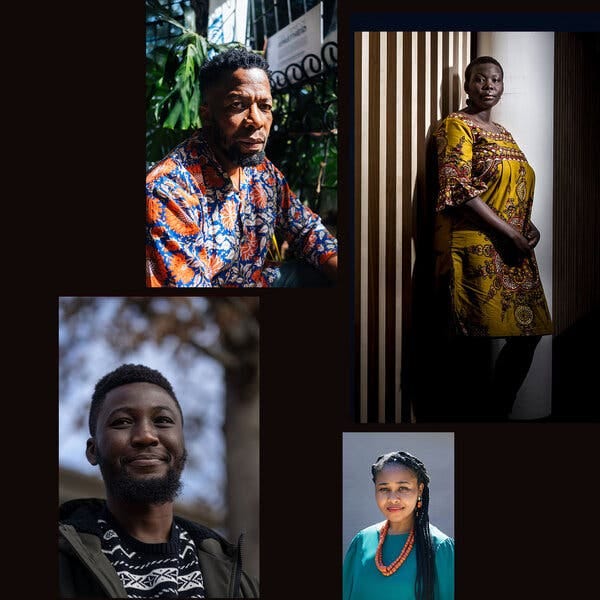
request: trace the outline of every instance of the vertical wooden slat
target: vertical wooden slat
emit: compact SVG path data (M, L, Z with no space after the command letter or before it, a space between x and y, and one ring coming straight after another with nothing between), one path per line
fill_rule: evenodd
M368 283L367 254L368 249L365 240L366 223L368 218L367 207L365 200L368 181L367 174L368 154L368 128L363 126L368 112L366 85L368 81L368 54L365 50L368 44L367 33L361 32L355 32L355 80L354 84L355 98L355 189L356 193L355 210L355 238L358 242L355 251L356 271L356 296L359 300L357 309L358 315L357 320L358 326L357 336L358 390L359 419L361 423L367 421L367 387L368 367L367 362L368 318L367 309L368 305L366 292Z
M361 219L362 223L361 242L361 270L362 276L361 283L362 287L361 294L362 342L361 349L363 353L362 361L363 366L361 419L363 423L368 421L368 388L369 324L369 305L368 300L369 278L369 254L368 237L369 233L368 222L368 189L369 185L368 176L370 134L368 125L369 109L369 94L368 90L369 78L369 34L364 32L362 42L362 70L363 74L362 91L362 135L360 143L362 144L361 169L361 194L362 202Z
M454 43L455 41L454 36L454 32L448 32L448 85L447 93L448 95L448 111L452 112L455 106L454 97L454 78L455 62Z
M440 34L437 32L431 32L430 47L431 63L429 83L430 91L430 124L435 124L439 119L438 115L440 111L439 104L439 90L441 83L441 57Z
M460 68L463 63L464 37L466 33L457 31L456 36L456 44L455 42L457 60L456 61L456 105L454 111L462 107L462 102L463 90L460 84L463 79Z
M470 53L471 43L471 32L463 32L462 60L461 66L462 68L459 72L460 78L462 85L460 102L460 106L466 106L466 93L464 90L464 71L471 59Z
M395 222L396 249L395 256L395 287L394 291L395 305L394 317L395 323L394 334L396 352L395 354L394 373L395 421L401 421L402 402L401 387L401 361L402 355L401 351L402 337L402 278L401 274L402 262L402 206L401 202L403 185L403 142L404 136L402 106L404 52L404 32L398 32L396 39L397 58L396 63L396 106L395 115L397 132L395 145L396 153L396 169L395 194L394 200L396 205Z
M450 106L449 81L450 77L449 72L449 61L450 57L449 46L449 32L445 31L442 34L441 46L442 44L442 90L440 90L441 100L441 114L446 115L450 113L449 106Z
M368 271L369 275L368 298L368 394L369 400L368 422L377 422L379 418L378 401L379 395L378 386L379 364L379 305L378 301L379 293L379 231L378 227L379 203L379 156L380 134L379 113L380 47L380 32L370 32L369 37L369 107L368 125L370 134L369 139L368 197L368 228L369 232L368 245Z
M385 396L386 414L389 420L396 421L396 399L398 395L396 386L396 309L395 294L397 266L396 261L396 171L397 115L396 108L398 104L396 90L397 66L397 32L388 32L387 37L387 79L386 112L388 117L386 131L386 193L385 210L387 222L385 250L386 254L385 273L385 293L381 293L385 300L385 349L386 359L385 382Z
M430 108L431 104L432 90L430 83L432 64L431 32L424 32L423 51L423 71L422 75L423 79L424 101L423 105L424 121L424 126L422 132L425 141L431 121L431 113Z
M378 106L380 136L379 140L378 161L379 168L378 229L378 282L377 286L378 316L378 371L377 378L378 400L378 420L381 424L386 422L385 398L386 390L385 382L386 364L386 297L385 293L386 279L386 209L387 179L386 175L387 161L387 71L387 34L383 31L380 35Z
M451 103L450 110L454 111L460 108L459 104L460 100L460 91L461 87L459 81L461 78L460 71L459 58L460 32L455 32L451 35L452 41L452 52L453 54L452 59L451 98Z
M424 192L425 146L427 131L427 109L429 104L427 78L429 54L426 45L427 41L427 36L426 32L419 32L417 38L417 57L416 61L417 67L416 97L422 100L416 104L416 121L414 124L414 158L416 167L415 174L415 196L413 199L413 209L412 214L414 214L416 205L415 204L417 197L423 197ZM414 265L415 264L411 264L411 270Z
M403 131L402 140L402 191L399 199L401 220L401 238L399 242L402 249L402 258L400 266L401 290L400 307L402 334L399 357L401 368L403 367L406 348L405 324L407 323L406 312L410 297L411 232L410 221L413 178L412 171L413 156L412 137L414 132L412 127L414 98L413 93L413 56L414 32L405 32L403 39L403 68L402 111L402 127ZM401 421L409 420L410 407L408 403L402 402Z

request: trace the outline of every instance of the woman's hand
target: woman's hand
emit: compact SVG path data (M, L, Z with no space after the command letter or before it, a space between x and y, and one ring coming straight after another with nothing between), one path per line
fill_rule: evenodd
M529 246L532 251L536 247L539 242L541 235L539 231L535 226L532 221L530 221L528 229L526 233L526 237L528 241Z
M529 239L522 235L516 230L509 226L509 229L506 230L507 235L512 242L517 251L521 254L525 256L530 256L532 252L533 248Z
M532 247L528 239L515 229L508 223L502 219L479 197L474 197L465 203L465 206L474 212L482 221L493 229L499 234L509 240L519 255L529 257L532 252Z

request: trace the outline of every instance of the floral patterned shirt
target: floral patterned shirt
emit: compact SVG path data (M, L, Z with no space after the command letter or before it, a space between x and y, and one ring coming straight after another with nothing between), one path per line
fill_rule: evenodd
M240 191L235 190L230 179L214 156L201 130L180 144L148 173L146 181L147 208L146 241L146 282L148 287L269 287L278 276L279 267L267 259L273 234L280 234L295 252L317 267L337 254L337 240L330 234L317 215L304 205L294 196L281 172L267 159L257 166L245 167Z

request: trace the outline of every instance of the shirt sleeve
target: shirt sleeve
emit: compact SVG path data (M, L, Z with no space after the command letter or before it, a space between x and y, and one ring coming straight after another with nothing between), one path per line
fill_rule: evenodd
M314 266L318 267L327 261L338 253L337 239L328 231L318 215L299 201L293 193L282 174L275 167L275 173L278 189L278 215L276 225L276 229L288 243L295 254L301 256Z
M353 590L355 563L358 559L359 535L358 533L353 539L346 553L343 564L343 600L351 600Z
M436 592L435 596L436 600L454 600L455 596L454 585L454 539L449 537L445 539L441 542L436 550L435 558L436 572L437 576L436 581Z
M458 206L479 195L487 189L487 184L472 176L473 140L473 135L469 126L460 119L449 117L442 122L436 133L438 165L439 191L436 210L441 211L448 207Z
M188 192L178 179L176 169L165 173L155 169L148 175L146 185L146 287L211 287L206 258L203 254L203 248L198 200L194 195Z

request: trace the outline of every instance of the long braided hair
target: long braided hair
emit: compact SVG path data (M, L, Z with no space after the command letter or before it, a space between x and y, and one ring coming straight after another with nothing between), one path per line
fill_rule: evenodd
M401 465L408 468L415 474L418 483L424 486L421 495L422 506L415 511L414 527L415 531L415 542L417 565L417 572L415 584L415 593L417 600L433 600L434 596L435 568L433 547L430 533L428 512L429 504L429 486L430 478L423 463L416 457L404 451L396 451L378 456L376 461L371 467L372 479L375 484L376 475L388 465Z

